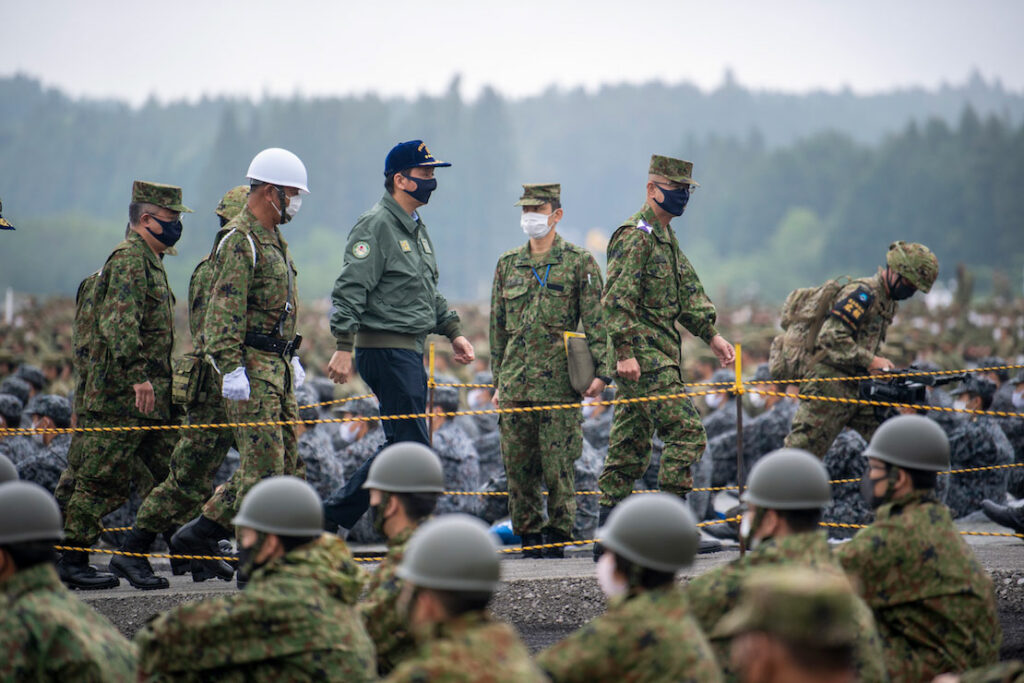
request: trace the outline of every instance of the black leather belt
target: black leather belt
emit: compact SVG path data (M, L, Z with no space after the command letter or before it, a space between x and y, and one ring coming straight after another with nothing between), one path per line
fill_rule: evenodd
M252 332L247 332L244 341L246 345L258 350L276 354L289 359L299 350L302 342L302 335L297 335L291 340L286 340L264 334Z

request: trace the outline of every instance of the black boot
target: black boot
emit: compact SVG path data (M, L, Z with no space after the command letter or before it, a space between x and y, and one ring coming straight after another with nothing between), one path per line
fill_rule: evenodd
M57 566L58 572L62 581L68 588L82 590L94 590L114 588L119 585L119 579L111 573L100 571L88 564L88 553L83 550L74 551L64 550Z
M544 536L540 533L529 533L521 535L522 545L525 549L530 546L537 546L544 543ZM521 552L524 559L535 559L543 557L544 548L534 548L532 549L526 549Z
M706 539L702 537L699 540L698 554L716 553L722 550L722 543L713 539Z
M544 543L549 544L553 544L568 543L573 541L572 535L566 535L558 531L550 530L544 533ZM544 549L542 557L549 559L560 559L564 558L565 546L559 544L558 546Z
M147 558L122 555L115 555L110 563L111 572L117 576L124 577L135 589L146 590L165 589L169 587L169 581L164 577L155 575ZM148 553L156 536L155 532L147 532L133 527L126 535L125 539L120 548L122 552L141 553Z
M173 554L219 556L221 552L218 541L229 538L230 532L217 523L201 515L184 525L172 536L171 547ZM224 580L230 580L234 574L234 567L221 560L191 560L194 581L206 580L203 569Z
M177 576L183 575L190 571L190 560L172 558L169 560L172 573L172 575ZM174 554L171 550L171 539L178 529L178 526L174 526L161 534L168 548L169 554Z
M598 530L605 525L610 514L614 507L601 504L599 507L599 521ZM604 549L602 545L596 541L593 543L593 558L596 563L604 553Z
M1024 507L1012 507L998 504L986 499L982 503L982 508L986 516L994 522L1000 525L1011 529L1018 533L1024 533Z

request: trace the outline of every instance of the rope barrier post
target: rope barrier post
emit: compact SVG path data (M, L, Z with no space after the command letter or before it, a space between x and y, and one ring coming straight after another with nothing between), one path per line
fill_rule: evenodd
M743 420L742 397L744 390L742 384L742 346L738 342L735 346L735 382L733 390L737 395L736 404L736 421L737 437L736 441L737 479L740 497L742 495L745 483L745 476L743 456ZM745 555L745 545L744 540L740 534L740 553L741 557Z
M428 394L427 411L428 415L432 414L434 405L435 371L435 346L434 342L430 342L428 356ZM433 420L429 416L427 420L428 435L432 443L433 431Z

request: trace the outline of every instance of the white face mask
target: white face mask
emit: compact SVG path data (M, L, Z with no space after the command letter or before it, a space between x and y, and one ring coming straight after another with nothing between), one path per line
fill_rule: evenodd
M751 393L749 396L750 404L756 408L760 408L764 406L766 398L764 395Z
M966 399L958 399L954 401L953 406L956 410L965 410L967 407L967 403Z
M1024 392L1015 392L1012 396L1012 403L1015 408L1019 411L1024 409Z
M705 397L706 404L713 410L718 409L725 401L725 395L720 393L716 393L714 394L710 394Z
M549 216L534 212L526 212L521 215L521 226L524 232L532 239L538 239L543 237L549 233L552 227L548 225L548 220Z
M286 212L290 217L294 218L301 208L302 198L300 194L298 194L289 198L287 207L286 208Z
M357 422L350 422L348 423L342 423L340 429L340 433L343 440L347 443L351 444L357 440L357 434L361 424Z
M477 389L476 390L470 391L467 397L467 402L471 410L479 410L486 409L489 401L488 391Z
M748 550L753 550L758 543L757 539L751 537L751 530L754 513L749 511L744 513L741 520L739 533L741 538L746 540Z
M596 573L598 584L605 596L610 599L619 596L624 595L628 589L628 584L616 576L614 556L609 552L605 552L597 562Z

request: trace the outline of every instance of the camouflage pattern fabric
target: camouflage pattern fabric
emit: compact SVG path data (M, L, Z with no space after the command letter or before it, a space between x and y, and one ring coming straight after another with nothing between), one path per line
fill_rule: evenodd
M152 619L135 637L139 651L139 681L174 680L197 681L215 680L238 681L367 681L377 679L373 645L362 624L354 605L359 591L358 572L347 545L339 538L325 534L319 540L298 548L254 571L245 590L233 594L181 605Z
M915 491L878 508L875 522L839 548L837 555L847 573L857 581L863 597L873 611L884 646L885 664L894 683L926 680L945 671L958 671L994 663L998 658L1001 636L992 581L958 532L947 509L930 492Z
M579 402L580 396L570 385L563 332L577 330L581 322L597 365L596 376L609 376L606 335L601 308L602 280L599 266L589 252L565 240L556 233L552 247L547 253L537 256L531 254L529 243L503 254L498 260L491 292L490 342L491 368L501 401Z
M617 405L604 469L599 480L601 493L600 504L612 507L631 494L634 482L644 474L650 457L651 436L656 429L664 444L658 479L658 489L681 496L688 494L693 488L691 466L699 460L706 444L704 430L696 409L686 396L675 400L623 404ZM620 377L617 381L619 398L628 398L683 393L684 387L675 368L649 373L641 367L643 373L637 383Z
M780 400L767 411L748 421L744 420L743 435L743 458L745 471L749 472L753 466L763 455L782 447L786 436L790 431L793 418L797 410L797 402L792 400ZM707 450L711 457L713 465L711 486L723 486L738 482L736 455L736 432L733 424L733 429L708 440Z
M722 434L736 431L736 398L729 398L718 408L702 419L708 441ZM744 425L751 420L750 416L743 410Z
M388 552L364 585L366 597L360 601L358 608L367 631L374 643L377 655L377 669L382 677L415 652L415 641L405 620L398 609L398 599L406 582L396 576L396 571L403 558L407 544L416 527L409 527L388 540Z
M715 324L717 313L694 270L680 248L673 229L661 225L647 205L615 231L608 246L608 277L602 302L614 360L637 359L642 373L638 382L618 378L620 399L683 392L681 369L681 339L676 323L707 343L717 334ZM633 482L646 470L650 437L656 429L666 444L659 480L661 489L684 496L693 487L690 466L699 460L707 441L703 427L690 399L672 401L617 405L610 438L609 452L601 479L602 504L613 506L628 495Z
M610 602L607 611L567 638L537 655L537 662L553 681L588 683L595 681L696 681L712 683L723 680L718 662L706 636L691 614L686 597L673 583L668 586L633 593Z
M305 477L308 483L314 487L322 499L326 499L332 493L343 485L345 481L343 468L341 462L336 457L327 432L320 428L325 425L309 425L299 438L297 446L299 456L305 466Z
M843 572L836 558L832 555L824 532L814 531L763 541L744 556L727 565L713 569L691 581L685 591L690 602L693 615L704 632L711 632L722 616L734 609L740 600L743 586L750 576L762 568L787 565L807 567L841 576ZM866 682L885 682L887 677L882 655L882 642L870 609L863 601L858 600L858 637L856 647L856 661L857 679ZM736 680L737 673L731 669L727 639L713 639L712 644L728 680Z
M499 423L503 459L509 487L509 508L513 529L517 535L540 533L546 528L567 536L571 534L576 512L575 480L574 461L580 456L582 448L581 414L575 410L549 410L545 411L502 414ZM507 401L502 398L502 407L510 408L545 405L537 402ZM549 494L547 501L547 519L545 520L545 501L542 493L546 485Z
M1024 464L1024 419L1002 419L997 422L1006 436L1014 452L1014 462L1018 464ZM1024 467L1008 468L1007 491L1016 498L1024 497ZM1 449L4 442L0 442Z
M38 484L53 493L55 490L62 472L67 468L68 459L67 454L72 439L71 434L57 434L49 444L40 448L39 452L18 464L17 466L20 479Z
M31 435L19 434L0 438L0 453L9 458L15 465L33 458L40 452L40 445L35 442Z
M738 482L735 441L736 437L736 398L729 398L716 410L712 412L702 420L708 440L708 449L713 455L713 468L712 481L714 486L721 486ZM712 450L711 445L717 439L726 435L731 437L731 448L723 448L719 447ZM743 416L744 432L744 451L747 451L746 438L748 425L754 423L744 410ZM749 471L750 464L746 465Z
M348 445L337 454L343 468L344 478L347 482L355 473L359 466L371 456L381 450L385 443L386 437L379 423L371 423L370 428L362 438Z
M495 421L496 430L485 433L473 440L474 447L477 451L480 462L480 480L485 481L504 473L504 464L501 449L501 436L497 421Z
M653 174L660 175L674 182L685 183L694 186L700 186L692 178L693 164L688 161L669 157L661 155L653 154L649 164L649 174Z
M0 681L76 681L106 683L111 681L129 683L135 680L136 661L134 648L105 618L77 599L64 587L52 565L43 564L18 572L0 583Z
M822 360L809 372L808 379L817 380L837 377L866 375L868 366L878 353L897 308L897 302L890 297L881 269L876 276L853 281L839 292L837 303L866 296L871 304L856 319L830 314L822 325L818 338L818 345L824 355ZM843 427L853 428L869 441L878 424L871 406L811 400L802 400L798 408L791 432L786 439L785 446L804 449L822 458ZM858 399L858 382L812 381L801 385L800 393L813 396Z
M508 496L499 496L489 495L480 497L480 507L478 511L478 516L489 524L509 517ZM508 480L503 470L486 481L478 490L482 492L495 493L508 493Z
M131 203L147 203L177 212L192 213L190 209L182 203L182 189L176 186L154 182L137 180L132 183Z
M843 480L854 479L858 481L832 485L832 500L823 510L822 518L824 522L851 524L870 524L874 519L874 511L868 506L860 492L859 483L866 469L867 459L863 455L868 443L855 431L845 428L835 440L826 454L824 461L830 480ZM827 529L829 537L843 539L856 535L857 529L831 527Z
M999 663L989 667L985 667L964 672L959 677L959 683L1024 683L1024 662L1016 660Z
M603 454L584 440L582 447L582 454L574 461L575 488L579 491L598 491L598 481L604 462ZM598 526L599 508L598 495L576 495L576 512L571 537L577 540L581 540L593 538Z
M446 488L455 491L475 491L479 485L479 458L470 440L461 429L450 420L446 420L444 424L433 433L432 447L442 462ZM439 496L436 509L437 514L456 512L475 514L478 507L478 498L474 496L449 496Z
M279 355L257 350L244 344L246 333L268 334L273 331L289 301L295 306L299 298L294 281L296 272L285 241L277 227L271 231L263 227L247 207L225 227L227 232L215 251L215 272L202 329L204 349L222 375L244 365L250 384L250 399L246 401L223 401L226 414L230 422L297 421L297 406L294 394L290 363ZM284 474L302 475L302 463L298 456L294 425L234 428L234 438L240 454L240 467L225 486L213 495L203 508L203 515L227 528L243 497L254 484L266 477ZM279 338L290 340L295 336L297 311L285 317ZM289 278L293 283L289 292Z
M584 419L582 427L584 439L592 446L603 453L607 452L614 413L615 406L607 406L607 408L596 416Z
M484 680L496 683L540 683L548 680L531 659L528 651L513 628L506 624L492 620L485 612L470 612L437 626L432 638L422 643L417 653L405 661L384 680L389 681L415 683L430 681L436 683L474 682Z
M977 416L958 423L949 433L951 469L971 468L1011 464L1014 460L1013 448L998 423L1010 420L981 416ZM986 499L1002 503L1005 498L1010 469L1003 469L957 474L940 477L941 483L937 490L938 496L950 510L953 518L959 518L981 509L981 502Z

